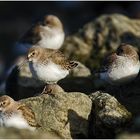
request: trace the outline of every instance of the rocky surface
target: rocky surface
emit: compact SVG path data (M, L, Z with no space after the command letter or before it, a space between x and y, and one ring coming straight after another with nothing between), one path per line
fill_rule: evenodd
M50 137L55 138L75 138L73 139L80 138L107 138L108 135L111 138L115 137L117 130L126 126L126 122L130 122L131 118L131 114L112 96L106 93L96 92L88 96L83 93L77 92L68 92L70 93L62 92L58 92L60 93L45 94L34 97L29 98L20 100L20 102L24 103L34 111L36 119L38 123L41 127L36 129L37 133L31 132L24 130L19 130L7 128L0 129L0 134L1 138L38 138L41 134L41 138L46 138ZM9 132L9 136L5 135L7 130Z
M91 98L93 103L92 108L92 110L90 118L90 127L91 127L89 132L90 138L112 138L122 129L120 128L125 128L127 123L130 123L130 121L132 117L131 113L127 111L125 107L118 102L116 98L106 93L97 92L92 94L91 93L90 98Z
M77 61L75 62L78 63L78 66L71 70L70 73L69 77L86 77L91 76L91 74L90 69L89 69L84 65L81 63Z
M2 127L4 128L0 128L0 139L61 139L63 138L58 135L54 133L48 132L41 132L41 133L37 131L33 132L30 131L26 129L19 129L12 127L6 128Z
M26 105L30 106L35 113L38 122L42 127L37 129L44 131L48 131L57 132L61 137L66 138L87 138L88 136L88 125L89 127L88 117L91 111L91 107L92 103L90 99L88 96L82 93L67 93L63 92L61 93L49 95L47 94L22 100Z

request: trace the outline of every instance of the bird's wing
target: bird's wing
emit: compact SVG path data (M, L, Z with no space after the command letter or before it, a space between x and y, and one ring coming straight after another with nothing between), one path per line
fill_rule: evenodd
M64 69L65 69L69 70L74 68L79 64L77 62L71 61L66 58L60 51L56 50L54 50L51 56L51 60L56 64L59 65Z
M24 104L20 104L18 108L18 110L20 110L21 111L23 116L27 121L30 126L35 127L40 127L40 126L37 122L35 118L35 115L33 111L28 107Z
M111 66L112 68L112 66L115 62L115 61L117 58L117 54L115 53L113 53L111 54L106 57L105 58L101 67L100 72L106 72Z
M32 25L32 27L20 38L19 42L21 43L34 44L32 45L36 44L40 39L41 41L41 37L39 33L40 33L40 28L39 24L35 24L37 25Z

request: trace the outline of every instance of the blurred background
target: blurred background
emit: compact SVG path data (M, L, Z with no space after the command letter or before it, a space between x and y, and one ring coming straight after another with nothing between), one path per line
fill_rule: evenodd
M69 35L74 33L86 23L90 21L103 14L115 13L119 13L123 14L132 18L140 18L140 2L86 2L76 2L72 1L54 2L49 2L45 1L47 2L0 2L0 82L4 80L8 69L17 56L14 54L18 54L19 53L14 51L19 51L14 49L14 45L18 40L30 27L35 21L47 14L52 14L56 15L61 19L64 26L65 31L66 35Z

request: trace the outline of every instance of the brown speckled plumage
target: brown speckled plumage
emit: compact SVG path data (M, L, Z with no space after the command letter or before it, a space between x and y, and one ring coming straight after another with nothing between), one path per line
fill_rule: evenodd
M51 61L56 64L61 66L63 70L64 69L70 70L71 69L72 69L78 65L79 64L73 61L68 60L59 50L56 50L44 48L38 47L33 47L35 48L31 48L29 51L28 56L29 56L34 53L35 53L36 56L36 53L38 58L36 58L38 61L38 63L45 64L46 64ZM35 55L34 57L36 57Z
M21 111L22 114L25 119L26 121L27 119L28 124L33 127L40 127L40 126L36 121L34 112L28 107L24 104L19 104L18 108L16 109L20 111Z
M115 52L109 55L104 59L103 64L100 71L100 78L110 83L111 84L115 84L119 85L125 83L127 83L135 79L139 72L140 67L140 63L138 54L135 48L135 47L132 46L128 44L121 44Z
M20 102L16 101L15 101L10 97L6 95L4 95L0 97L0 107L2 112L5 116L6 117L8 118L12 116L10 115L18 115L24 118L31 127L38 127L40 126L36 121L34 112L28 107L24 104Z
M20 38L18 43L23 44L38 45L39 42L39 46L41 44L44 48L48 47L52 47L50 46L45 46L45 43L41 43L45 40L43 39L46 38L49 40L51 38L55 38L59 40L60 38L60 42L64 43L63 42L64 38L64 34L63 25L59 19L59 18L53 15L46 15L42 20L32 25L32 27ZM61 47L62 44L58 44L58 48ZM59 43L58 41L55 46L57 46L57 43ZM58 37L59 36L61 37Z

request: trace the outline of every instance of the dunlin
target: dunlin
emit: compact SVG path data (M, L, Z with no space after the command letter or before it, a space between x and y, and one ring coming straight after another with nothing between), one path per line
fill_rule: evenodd
M23 36L19 41L16 46L18 46L15 48L20 48L20 47L24 49L25 48L29 48L37 46L45 48L55 49L59 49L62 45L64 41L65 33L64 35L63 25L59 18L53 15L48 15L44 17L43 20L33 25Z
M74 68L79 64L73 61L68 60L60 51L56 50L39 47L34 47L30 49L27 56L27 60L24 60L29 62L29 66L32 74L34 78L35 78L44 82L44 83L51 84L55 85L58 81L64 78L68 75L70 70ZM24 62L23 63L24 65Z
M103 69L102 67L100 74L100 78L108 82L113 85L119 85L130 82L135 79L139 72L140 67L140 63L138 54L134 47L128 44L121 44L118 48L115 53L113 53L105 58L103 65Z
M37 122L36 121L35 116L31 109L23 104L19 102L15 101L10 97L6 95L4 95L0 97L0 126L3 127L3 126L6 127L15 127L20 129L24 129L26 128L32 130L33 130L37 127L39 126Z

